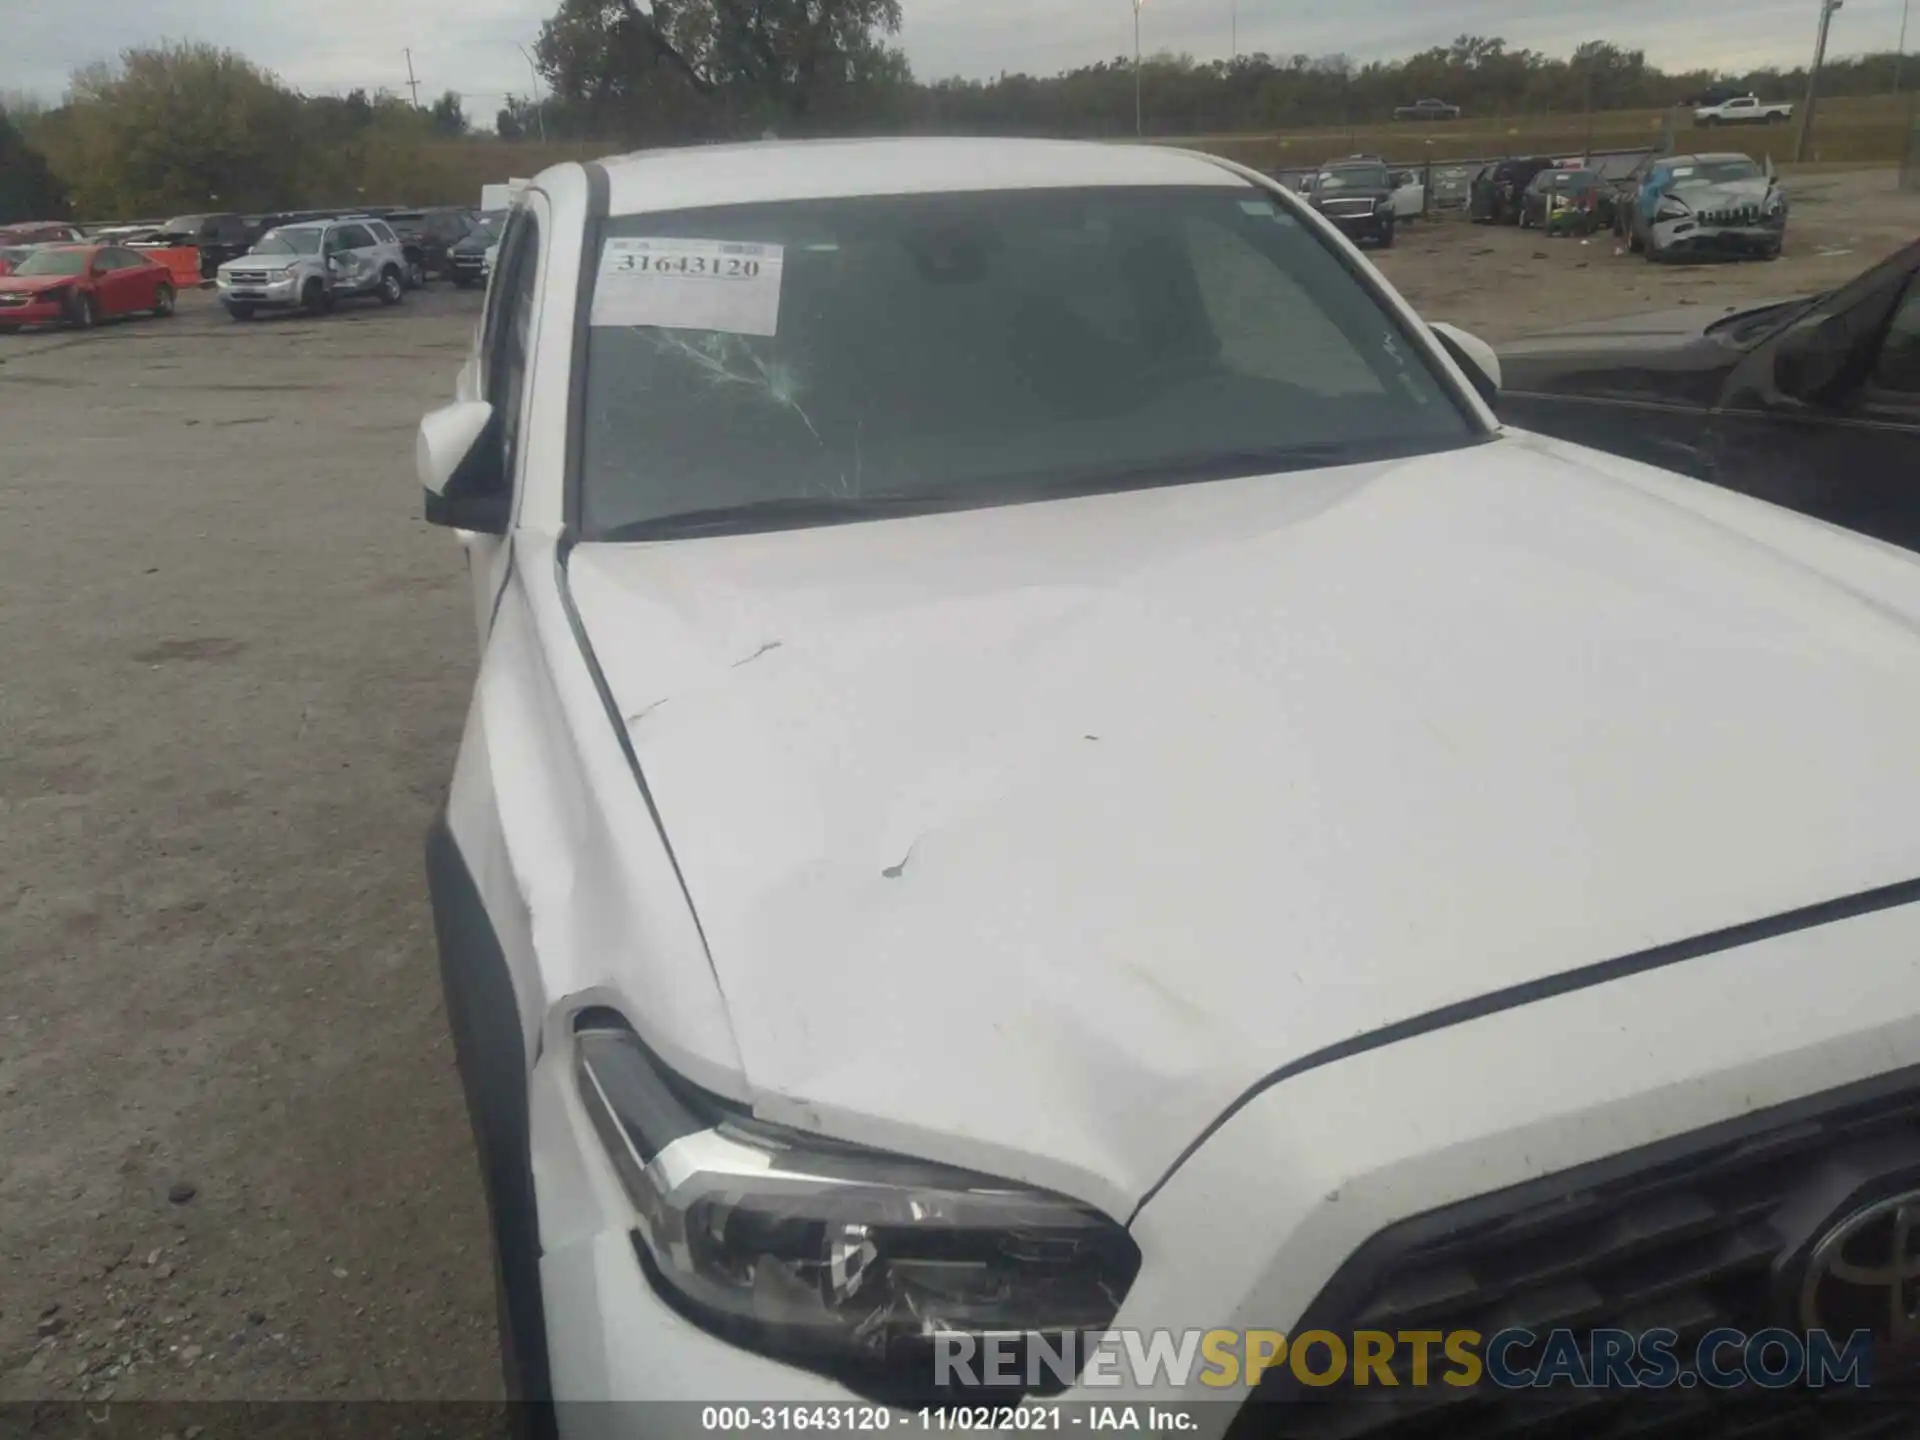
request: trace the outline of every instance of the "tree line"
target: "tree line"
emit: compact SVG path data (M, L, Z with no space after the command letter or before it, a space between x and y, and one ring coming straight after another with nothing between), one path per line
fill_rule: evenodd
M895 0L560 0L534 52L546 94L512 98L479 134L453 92L425 108L388 93L306 96L238 54L201 43L140 48L77 72L59 106L0 101L0 219L147 216L199 210L260 210L347 203L418 203L449 199L445 147L501 140L590 141L623 148L742 137L891 133L1023 134L1102 137L1134 132L1136 70L1126 56L1043 77L1011 72L989 80L917 80L894 40L902 18ZM1766 69L1739 74L1663 71L1640 52L1595 39L1562 57L1510 46L1500 37L1465 36L1400 60L1358 63L1346 55L1243 55L1229 61L1160 53L1144 60L1137 78L1149 135L1225 135L1372 123L1424 95L1458 104L1469 117L1668 107L1717 82L1780 99L1804 94L1805 70ZM1884 94L1920 80L1920 63L1904 76L1899 55L1879 54L1828 62L1822 94Z

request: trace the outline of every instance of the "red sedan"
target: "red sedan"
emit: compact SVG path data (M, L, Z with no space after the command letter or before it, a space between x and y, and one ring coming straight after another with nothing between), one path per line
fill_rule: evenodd
M134 250L111 246L55 246L38 249L0 280L0 329L36 325L64 324L87 329L101 320L139 313L164 316L173 314L176 296L170 270Z

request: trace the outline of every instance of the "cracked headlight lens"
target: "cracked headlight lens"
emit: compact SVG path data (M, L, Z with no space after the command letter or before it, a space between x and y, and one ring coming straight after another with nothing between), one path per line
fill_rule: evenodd
M935 1397L937 1336L1038 1336L1058 1353L1064 1335L1100 1333L1110 1325L1139 1268L1139 1252L1121 1225L1077 1201L988 1177L769 1126L694 1090L662 1068L618 1015L597 1009L576 1021L575 1068L579 1092L635 1209L635 1248L654 1287L687 1318L737 1345L835 1376L856 1391L898 1402Z

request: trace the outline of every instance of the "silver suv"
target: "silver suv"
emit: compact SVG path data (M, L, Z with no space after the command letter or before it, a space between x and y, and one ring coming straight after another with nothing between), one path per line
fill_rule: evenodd
M247 320L261 309L300 309L314 315L330 311L342 298L375 297L384 305L398 305L405 298L407 262L401 242L386 223L370 217L358 216L285 225L266 232L247 255L221 265L215 277L220 301L235 320Z

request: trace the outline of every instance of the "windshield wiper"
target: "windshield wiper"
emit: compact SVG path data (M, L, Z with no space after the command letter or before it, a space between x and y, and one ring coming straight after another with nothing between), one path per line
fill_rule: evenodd
M1043 471L903 494L885 494L853 499L787 497L682 512L635 521L594 534L592 541L615 543L745 533L847 523L1050 500L1363 463L1449 450L1488 438L1467 435L1458 439L1354 440L1306 443L1271 448L1212 451L1189 457L1167 457L1132 465L1102 467L1076 472Z
M978 503L971 495L963 498L935 495L893 495L851 499L788 497L673 513L624 524L594 535L595 541L626 542L837 524L933 512Z

